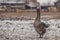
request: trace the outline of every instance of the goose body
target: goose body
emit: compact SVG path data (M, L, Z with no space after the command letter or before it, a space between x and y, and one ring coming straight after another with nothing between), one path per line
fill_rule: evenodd
M48 28L48 25L44 24L46 23L41 22L40 17L40 9L38 7L37 12L37 16L34 22L34 24L33 24L36 31L40 36L40 38L42 38L46 31L46 28Z

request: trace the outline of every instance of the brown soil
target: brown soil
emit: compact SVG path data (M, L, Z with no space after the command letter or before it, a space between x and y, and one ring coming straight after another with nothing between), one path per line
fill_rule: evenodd
M12 18L12 19L16 18L25 17L35 18L36 16L36 12L34 11L25 11L13 12L8 12L4 11L6 12L0 12L0 19L7 19ZM50 16L51 18L55 18L60 19L60 12L41 12L41 19L42 18L49 18L48 16ZM46 16L48 17L42 17L42 16Z

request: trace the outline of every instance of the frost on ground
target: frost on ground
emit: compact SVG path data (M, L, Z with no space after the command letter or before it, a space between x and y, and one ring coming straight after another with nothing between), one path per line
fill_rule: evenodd
M39 35L39 33L38 35L33 26L33 24L34 20L28 20L27 21L25 20L20 21L22 20L15 21L11 20L12 21L8 20L3 20L5 21L0 21L0 40L40 40ZM41 40L60 40L60 20L58 19L53 19L46 21L43 20L41 21L47 24L50 24L49 28L47 28L47 32L45 34L43 39Z

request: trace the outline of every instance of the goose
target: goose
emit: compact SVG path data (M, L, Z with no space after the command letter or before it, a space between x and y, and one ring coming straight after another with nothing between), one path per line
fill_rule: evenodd
M37 7L36 12L37 10L37 18L36 16L35 20L33 24L35 29L38 34L39 34L40 38L43 38L43 36L46 32L46 28L48 28L50 26L48 25L43 22L41 22L40 18L41 20L40 15L40 7Z

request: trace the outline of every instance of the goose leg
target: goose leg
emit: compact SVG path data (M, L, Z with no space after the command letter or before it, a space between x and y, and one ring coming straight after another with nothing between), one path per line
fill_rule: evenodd
M44 35L40 34L40 38L43 38L43 36Z

